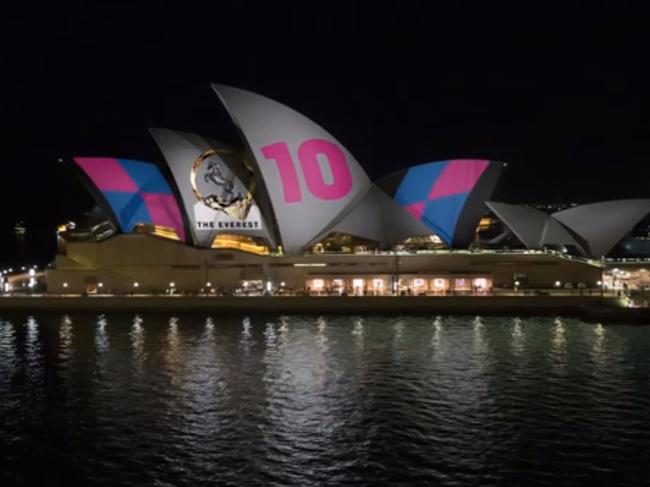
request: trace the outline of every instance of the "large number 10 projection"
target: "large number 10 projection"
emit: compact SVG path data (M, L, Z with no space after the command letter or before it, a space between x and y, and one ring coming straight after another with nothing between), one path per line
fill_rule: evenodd
M243 135L253 155L257 171L261 175L272 205L284 249L289 252L299 251L362 195L368 191L370 184L368 177L353 156L329 133L306 117L279 103L262 96L240 89L219 85L212 85Z

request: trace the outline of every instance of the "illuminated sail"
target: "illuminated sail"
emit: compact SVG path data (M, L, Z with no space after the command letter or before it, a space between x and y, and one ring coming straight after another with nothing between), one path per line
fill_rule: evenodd
M84 174L84 180L118 228L124 233L131 233L137 224L149 224L173 229L181 240L185 241L185 232L181 213L171 189L167 182L156 165L146 162L124 159L100 157L75 157L74 161Z
M240 234L264 238L273 247L274 241L260 209L256 203L256 194L254 179L251 172L237 152L224 145L198 135L165 129L151 129L150 132L161 150L176 183L188 219L195 244L200 247L209 248L217 235L221 233L232 234Z
M261 189L271 202L274 216L285 251L296 252L302 249L351 205L366 194L370 187L369 179L359 164L346 148L325 130L304 116L288 107L263 96L236 88L219 85L212 85L241 132L250 149Z

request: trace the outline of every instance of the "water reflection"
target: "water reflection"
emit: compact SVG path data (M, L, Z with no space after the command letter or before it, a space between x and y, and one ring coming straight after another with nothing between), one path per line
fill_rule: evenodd
M26 325L26 331L25 350L24 354L26 370L25 369L27 383L32 386L40 382L43 372L41 365L41 344L39 340L39 326L34 317L30 316L27 320Z
M517 317L513 319L512 338L512 346L513 352L517 355L521 354L524 350L524 335L522 325L522 320Z
M179 339L178 326L179 318L175 317L172 317L169 319L169 323L167 335L167 345L168 357L174 360L177 359L178 352L179 346Z
M244 317L242 320L242 327L240 343L241 348L242 348L247 356L250 352L251 345L252 339L252 325L249 317Z
M15 342L15 327L11 321L0 321L0 355L2 358L2 364L12 363L16 357Z
M0 384L4 387L11 382L17 365L17 358L15 328L11 321L0 321Z
M326 319L321 315L317 320L317 330L316 339L319 346L320 353L325 353L328 348L328 338L326 334L327 327L327 323Z
M487 478L493 485L532 485L561 484L568 476L583 485L644 485L648 466L638 454L650 441L650 387L650 327L610 327L552 319L500 317L416 317L263 316L253 323L248 319L190 314L171 317L155 314L138 316L110 315L110 328L105 316L74 316L68 324L58 314L29 319L22 327L0 320L0 444L14 456L5 458L0 484L30 474L37 453L39 470L54 478L93 475L92 483L118 485L206 485L213 481L226 485L468 485ZM64 369L58 366L62 356L73 356ZM566 362L566 376L557 374L557 366Z
M285 316L281 316L279 320L280 322L279 331L282 335L286 336L289 330L289 318Z
M432 346L437 352L440 346L442 326L442 318L438 315L433 322L433 327L434 331L432 336L431 343Z
M205 323L205 327L204 338L206 341L213 342L215 338L215 325L214 321L212 317L207 317Z
M106 329L107 325L107 320L106 315L100 314L97 319L95 326L95 346L97 353L102 354L106 353L108 351L110 343L108 334Z
M132 354L133 360L137 367L140 369L145 358L145 331L143 325L143 319L138 315L136 315L133 320L130 333L132 350Z
M604 353L605 335L605 329L601 323L599 323L594 326L594 338L592 355L594 359L598 364L602 363Z
M484 333L484 324L483 320L480 316L476 316L472 322L473 326L474 336L474 349L477 355L478 360L482 363L484 357L487 350L487 344L485 340Z
M564 373L564 369L566 364L566 331L562 319L558 317L554 320L551 335L551 346L550 353L553 360L552 363L553 367L557 373Z
M394 331L394 343L397 345L401 339L404 328L404 324L402 320L398 320L394 325L393 327Z
M71 318L67 315L62 318L59 330L59 357L62 363L64 364L70 360L74 354L73 343L73 338L74 336L72 322Z
M274 324L270 322L266 324L266 328L264 332L266 346L270 348L274 346L276 341L276 332L275 334Z
M364 338L363 340L364 330L363 319L359 318L354 321L353 328L351 333L355 338L355 346L357 351L362 351L364 347Z
M172 384L181 384L183 379L182 373L183 369L182 351L180 345L180 340L178 327L179 319L178 317L171 317L168 321L167 333L165 338L166 344L164 351L165 369Z
M484 326L482 318L480 316L476 316L473 320L473 325L475 333L476 332L480 332L480 331Z
M559 318L555 318L552 330L552 338L553 350L556 352L564 352L564 348L566 344L566 332L563 321Z

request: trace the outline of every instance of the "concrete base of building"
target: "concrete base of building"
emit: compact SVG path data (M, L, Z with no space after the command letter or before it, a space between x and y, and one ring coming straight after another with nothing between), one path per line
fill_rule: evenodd
M153 311L172 312L210 311L237 314L271 313L286 314L349 314L354 313L375 314L413 314L420 313L470 315L513 315L517 316L550 315L597 317L599 312L613 316L624 316L628 310L620 298L605 296L447 296L432 297L412 296L389 296L383 297L361 296L350 297L332 296L324 297L304 296L242 297L222 296L218 297L202 296L157 297L151 296L42 296L16 296L0 298L0 312L15 311L60 311L64 312L89 311L100 313L116 311L145 312ZM650 323L650 313L646 314Z

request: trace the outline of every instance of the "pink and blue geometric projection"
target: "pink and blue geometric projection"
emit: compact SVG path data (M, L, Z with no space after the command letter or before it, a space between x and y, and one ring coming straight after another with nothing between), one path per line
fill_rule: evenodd
M424 223L442 239L446 244L451 245L454 240L454 235L463 209L471 192L491 161L483 160L458 159L447 161L427 163L413 167L407 170L394 195L394 199L417 219Z
M181 213L175 198L170 187L157 167L152 163L116 158L92 158L78 157L73 159L102 195L110 207L123 233L131 233L137 223L158 225L174 229L177 233L181 241L185 242L186 237Z

